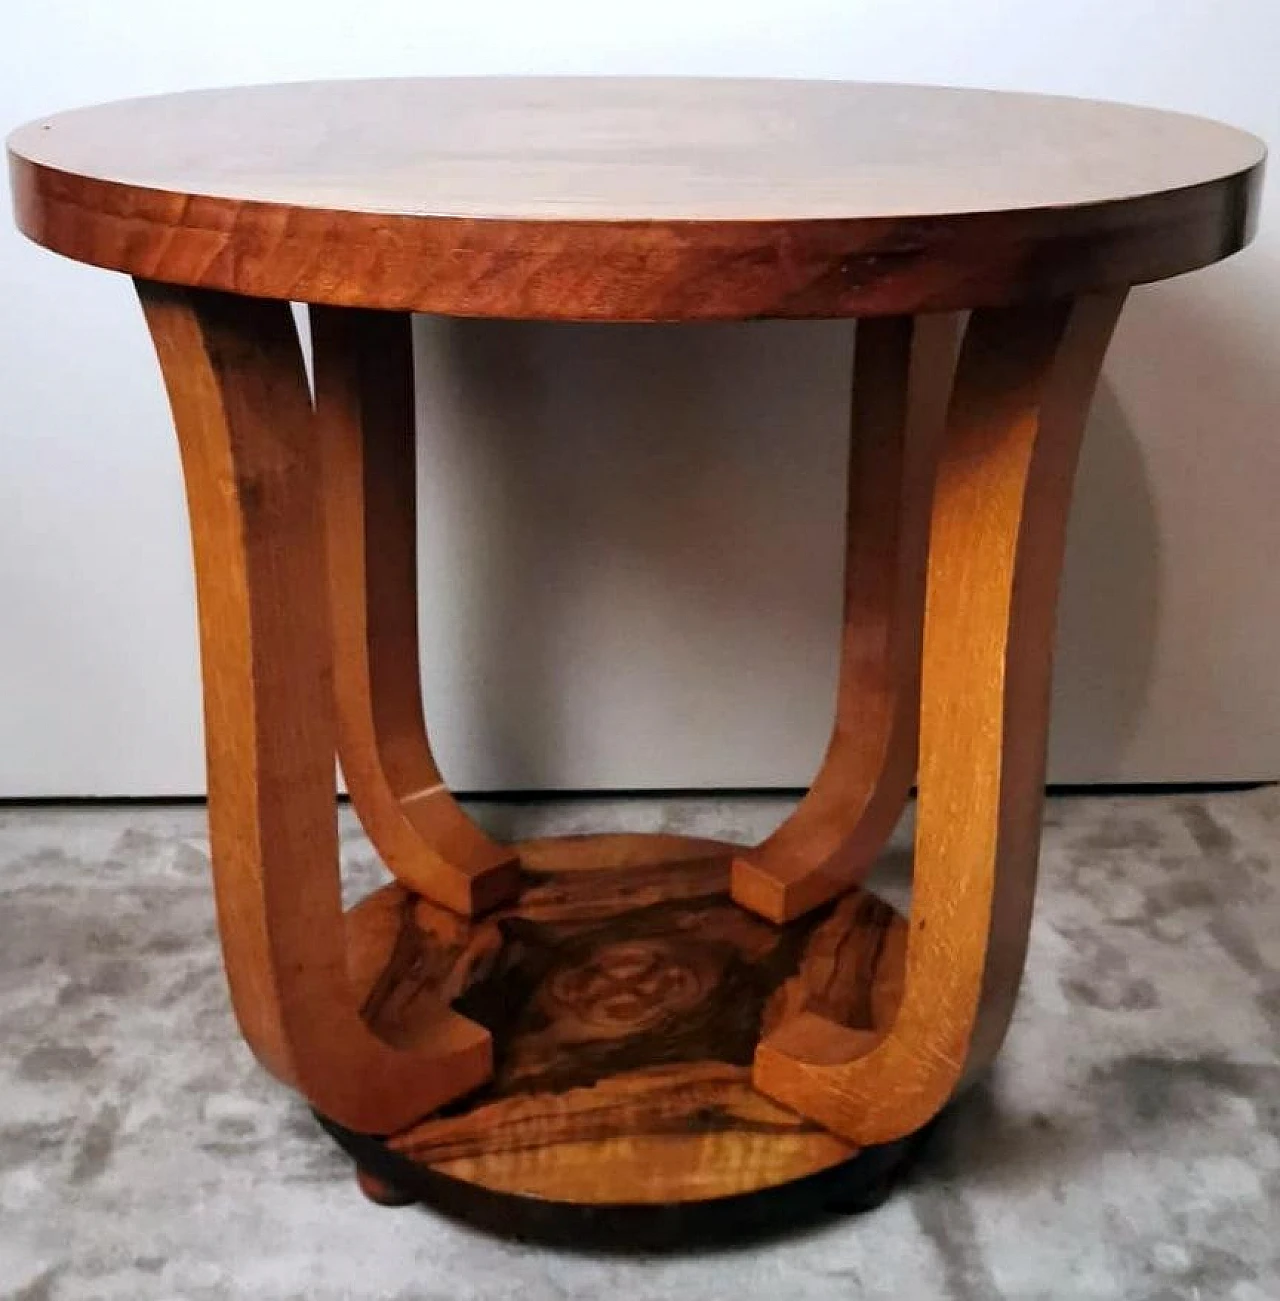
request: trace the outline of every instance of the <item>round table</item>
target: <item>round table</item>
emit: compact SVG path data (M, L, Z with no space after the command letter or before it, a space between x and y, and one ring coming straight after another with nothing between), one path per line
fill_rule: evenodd
M995 1055L1007 1030L1024 961L1038 851L1055 601L1072 474L1090 396L1126 289L1225 259L1250 239L1265 150L1253 136L1197 118L1075 99L835 82L493 78L320 83L195 92L73 111L24 126L8 141L18 225L50 250L134 276L173 408L188 494L197 575L215 886L227 974L242 1032L266 1068L298 1091L356 1159L363 1188L378 1200L424 1198L506 1228L555 1234L751 1223L800 1206L874 1203L933 1118ZM411 312L548 320L667 321L856 317L843 634L835 728L813 787L779 829L758 845L624 834L497 844L456 804L431 755L418 689ZM396 880L344 915L339 891L334 755L367 834ZM861 887L916 783L919 796L909 919ZM310 391L289 302L310 304L315 383Z

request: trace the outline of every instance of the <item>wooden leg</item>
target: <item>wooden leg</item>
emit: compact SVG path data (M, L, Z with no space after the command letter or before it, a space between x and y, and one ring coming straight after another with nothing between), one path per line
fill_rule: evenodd
M924 640L916 862L903 999L887 1032L848 1031L811 1012L800 1013L759 1046L752 1075L758 1088L855 1143L876 1144L899 1138L927 1124L960 1086L993 1059L1008 1027L1024 961L1037 864L1056 596L1070 489L1085 414L1122 298L1111 296L974 313L960 362L940 466L930 534Z
M824 761L812 788L791 817L761 845L742 854L733 865L733 899L778 924L790 921L851 887L866 875L900 816L915 777L921 624L930 499L954 362L958 318L950 316L871 319L858 323L848 495L848 522L842 650L835 726Z
M233 1001L243 1032L263 1064L327 1116L359 1132L384 1133L403 1127L483 1082L492 1070L488 1033L443 1005L413 1045L391 1047L363 1020L348 974L338 867L334 776L335 726L319 459L300 349L287 303L139 282L139 292L169 393L181 450L193 534L203 669L211 835L218 916Z
M334 646L339 758L353 804L370 839L393 874L414 891L466 915L477 913L509 897L518 883L518 863L512 851L491 841L461 810L441 777L428 744L420 688L417 617L415 437L411 318L406 314L313 306L311 316L314 351L317 425L322 449Z

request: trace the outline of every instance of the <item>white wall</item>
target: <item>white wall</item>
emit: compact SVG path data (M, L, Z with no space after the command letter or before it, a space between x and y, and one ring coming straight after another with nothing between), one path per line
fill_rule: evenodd
M424 376L424 576L428 703L445 772L461 787L801 784L817 762L833 689L848 328L845 324L701 327L690 330L425 322L420 342ZM0 56L0 125L85 102L200 85L325 76L465 72L698 73L910 80L1082 94L1203 112L1280 142L1280 9L1273 0L964 0L652 0L644 6L601 5L597 0L475 0L461 7L420 0L227 0L197 9L165 0L47 0L6 9ZM1057 781L1275 777L1280 771L1280 358L1280 203L1271 192L1261 243L1230 265L1137 294L1116 343L1085 455L1066 577L1052 772ZM193 607L178 470L158 379L127 280L53 258L5 227L0 236L0 795L195 792L202 784Z

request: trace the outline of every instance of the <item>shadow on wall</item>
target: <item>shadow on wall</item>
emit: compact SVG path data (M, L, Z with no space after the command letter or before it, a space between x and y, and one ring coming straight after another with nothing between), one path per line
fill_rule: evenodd
M1059 607L1049 778L1065 770L1069 780L1113 780L1146 703L1158 629L1160 543L1156 511L1142 449L1109 375L1105 371L1094 400L1082 450L1069 524Z
M424 661L428 715L447 778L463 789L799 785L814 772L827 737L835 690L852 326L848 323L760 323L671 327L558 325L428 319L419 322ZM1196 297L1163 290L1155 308L1135 295L1138 323L1109 365L1092 412L1069 530L1060 620L1051 775L1059 780L1122 780L1128 749L1149 702L1162 611L1160 576L1167 559L1143 445L1190 437L1181 427L1154 428L1150 391L1134 381L1135 358L1152 350L1197 351ZM1162 375L1165 403L1190 403L1193 375ZM1221 587L1214 573L1177 579ZM1142 443L1129 409L1137 397Z
M1269 780L1280 775L1280 708L1274 647L1280 630L1280 512L1275 508L1280 480L1280 366L1276 366L1280 262L1270 250L1258 246L1218 269L1135 292L1121 326L1111 372L1145 451L1162 524L1159 559L1162 588L1158 649L1149 694L1149 718L1128 761L1168 780L1228 778Z
M827 738L834 699L852 326L820 323L681 326L557 325L428 319L419 326L424 661L428 710L445 774L460 787L555 788L797 784L815 769Z

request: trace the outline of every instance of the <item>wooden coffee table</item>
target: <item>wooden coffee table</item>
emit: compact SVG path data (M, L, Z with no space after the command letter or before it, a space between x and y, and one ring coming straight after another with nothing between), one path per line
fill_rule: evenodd
M646 1224L877 1198L923 1128L994 1057L1007 1030L1024 959L1037 861L1055 601L1073 468L1090 395L1127 288L1225 259L1248 242L1265 151L1250 135L1191 117L1075 100L908 87L763 81L474 79L328 83L202 92L90 108L27 125L9 140L17 220L29 237L63 255L134 276L173 407L188 492L198 585L215 886L225 959L240 1028L266 1069L297 1090L356 1159L365 1191L382 1200L422 1197L506 1227L576 1235L587 1222L641 1235ZM682 321L856 317L843 645L834 732L811 792L776 832L758 845L624 834L497 844L458 807L432 758L420 703L416 608L412 312L543 320ZM343 916L335 823L335 754L365 829L396 880ZM860 887L918 781L919 803L910 919ZM316 365L313 400L289 302L309 303Z

